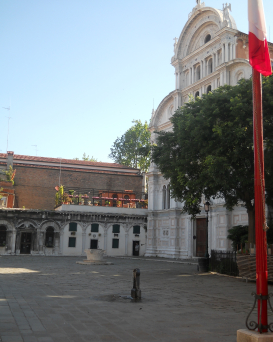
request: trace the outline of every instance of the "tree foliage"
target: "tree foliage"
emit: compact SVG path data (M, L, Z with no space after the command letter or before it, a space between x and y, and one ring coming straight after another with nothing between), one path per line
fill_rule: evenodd
M82 160L86 161L97 162L98 162L98 159L94 158L92 155L90 158L88 154L87 156L85 152L84 151L82 158ZM74 160L79 160L79 158L74 158Z
M142 124L141 120L133 120L134 125L127 130L122 136L117 138L114 142L110 150L109 158L113 159L117 163L135 168L139 168L143 171L147 171L149 167L150 163L150 153L151 149L150 138L150 133L148 129L148 125L146 121Z
M254 242L254 169L252 99L252 80L241 80L237 86L223 86L202 97L190 102L178 109L172 118L173 132L158 132L157 145L153 147L152 158L165 178L170 180L170 185L173 197L184 203L184 211L194 216L200 212L202 193L207 198L224 198L225 206L230 210L241 202L246 207L249 218L249 242ZM267 204L273 204L273 162L271 157L273 148L273 77L263 79L264 136L265 144L265 168L266 198Z

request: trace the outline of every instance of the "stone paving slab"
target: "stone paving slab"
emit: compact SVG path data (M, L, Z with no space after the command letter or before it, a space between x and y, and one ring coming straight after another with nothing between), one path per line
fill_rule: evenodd
M115 265L85 265L75 264L83 257L48 257L2 256L0 260L0 341L5 342L52 342L119 341L130 342L141 341L174 342L179 341L214 342L236 342L236 330L245 328L245 319L253 304L251 292L255 290L255 283L246 283L238 279L210 274L197 274L195 263L166 262L166 260L152 260L141 258L109 258ZM140 286L142 291L142 302L132 302L129 298L132 285L132 272L135 267L140 268L141 274ZM273 316L270 314L269 322L273 321ZM268 290L273 292L270 285Z

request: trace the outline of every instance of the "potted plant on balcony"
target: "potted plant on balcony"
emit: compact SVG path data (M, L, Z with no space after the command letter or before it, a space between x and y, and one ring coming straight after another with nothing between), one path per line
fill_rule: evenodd
M122 202L118 200L116 203L117 205L117 207L121 207L122 206Z
M105 206L109 206L110 205L110 201L109 200L105 200Z

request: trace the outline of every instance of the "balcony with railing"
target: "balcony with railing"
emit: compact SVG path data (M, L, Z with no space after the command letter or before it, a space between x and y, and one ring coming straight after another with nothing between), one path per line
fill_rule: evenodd
M131 213L137 214L137 212L142 213L146 213L148 208L148 198L147 193L144 193L131 190L117 190L86 188L70 188L68 189L61 186L55 188L57 192L55 200L56 210L73 211L98 212L120 213L123 212L128 214Z

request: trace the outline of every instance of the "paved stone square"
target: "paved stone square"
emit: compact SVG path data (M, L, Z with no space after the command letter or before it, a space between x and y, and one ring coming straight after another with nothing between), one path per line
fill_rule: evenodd
M115 265L80 265L75 263L83 257L60 257L2 256L0 260L0 334L2 342L41 342L122 341L126 342L147 341L235 342L237 329L245 328L245 319L252 305L251 291L255 291L255 283L246 283L239 279L211 274L197 274L196 265L168 262L161 260L118 258L107 258ZM132 270L137 267L141 269L141 278L142 302L133 302L128 297L132 286Z

